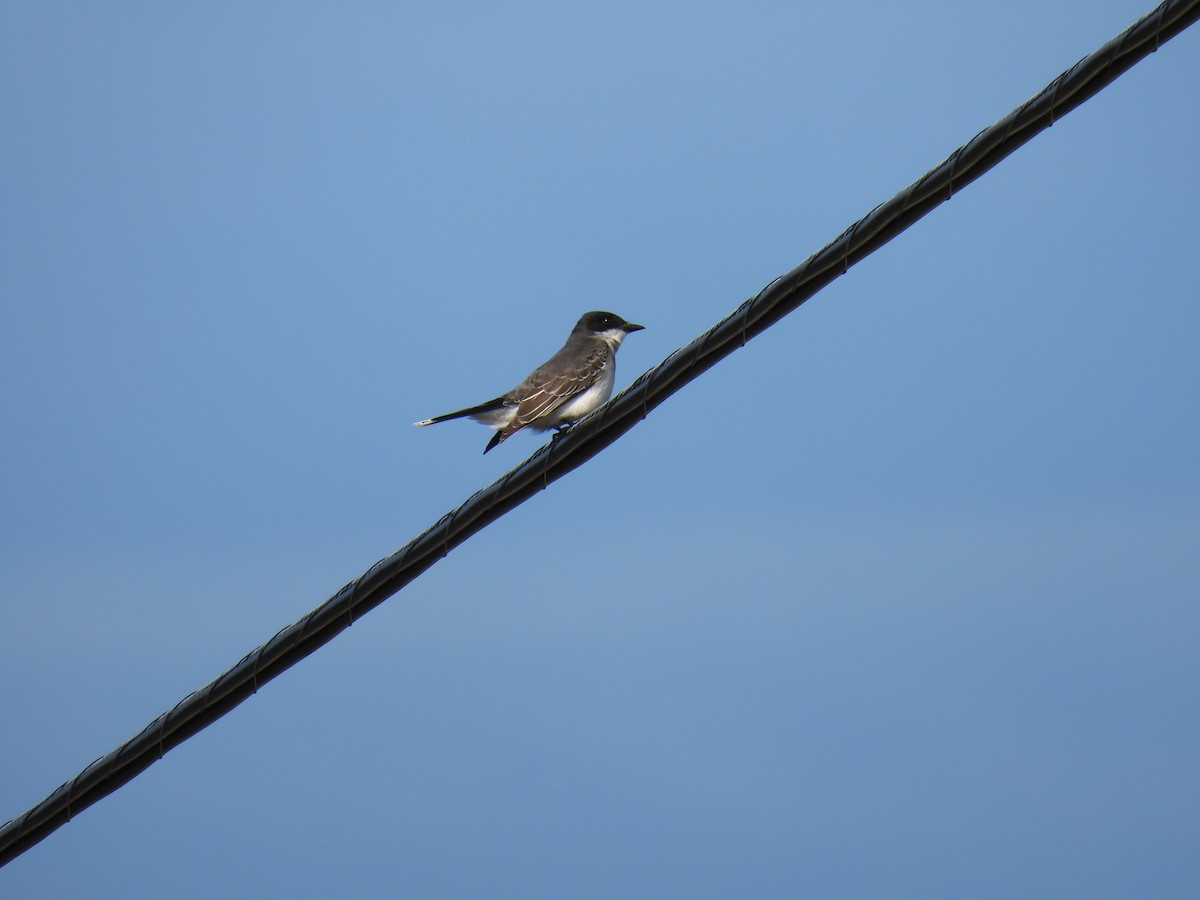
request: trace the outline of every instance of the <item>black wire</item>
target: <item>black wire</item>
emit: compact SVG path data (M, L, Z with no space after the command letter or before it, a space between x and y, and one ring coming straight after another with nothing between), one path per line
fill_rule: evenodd
M94 762L31 809L0 827L0 866L12 860L81 811L131 780L167 752L237 706L257 689L330 640L356 620L391 596L476 532L591 458L634 426L666 398L805 302L815 293L956 193L1200 17L1200 0L1167 0L1117 37L1070 68L1030 100L976 136L925 175L876 208L795 269L778 278L712 328L636 380L629 388L447 515L399 551L380 561L300 620L288 626L205 687L193 692L123 745Z

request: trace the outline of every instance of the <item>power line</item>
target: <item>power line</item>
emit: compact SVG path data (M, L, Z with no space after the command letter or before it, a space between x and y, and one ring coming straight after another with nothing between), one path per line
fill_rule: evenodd
M712 328L665 359L610 402L462 504L400 550L377 563L300 620L288 626L206 686L189 695L124 744L93 763L25 813L0 827L0 865L6 864L86 808L134 778L170 750L241 703L263 685L329 641L356 620L394 594L469 537L608 446L672 394L802 304L829 283L980 176L1056 120L1103 89L1125 71L1200 18L1200 0L1167 0L1125 31L1071 67L1020 107L976 136L891 199L881 204L795 269L778 278Z

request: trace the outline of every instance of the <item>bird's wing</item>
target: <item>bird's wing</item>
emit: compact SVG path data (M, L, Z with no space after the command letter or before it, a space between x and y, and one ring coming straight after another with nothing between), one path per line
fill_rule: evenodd
M597 342L597 346L588 354L584 364L569 374L555 374L558 355L536 370L516 389L507 396L518 401L518 409L508 429L514 431L548 414L561 405L594 385L612 358L612 352L606 344Z

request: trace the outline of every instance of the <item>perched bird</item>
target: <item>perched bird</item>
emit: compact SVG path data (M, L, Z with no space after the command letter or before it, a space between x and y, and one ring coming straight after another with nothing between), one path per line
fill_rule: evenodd
M484 450L485 454L519 430L528 427L540 430L566 427L603 404L611 396L615 374L615 354L625 336L645 327L628 322L612 312L594 311L584 314L574 327L562 348L512 390L485 403L414 423L423 426L468 416L497 430Z

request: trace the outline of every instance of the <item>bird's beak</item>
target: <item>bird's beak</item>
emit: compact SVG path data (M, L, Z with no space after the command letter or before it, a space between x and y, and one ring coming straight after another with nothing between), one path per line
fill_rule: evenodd
M644 330L645 326L639 324L627 323L623 327L623 331L627 334L637 331Z

